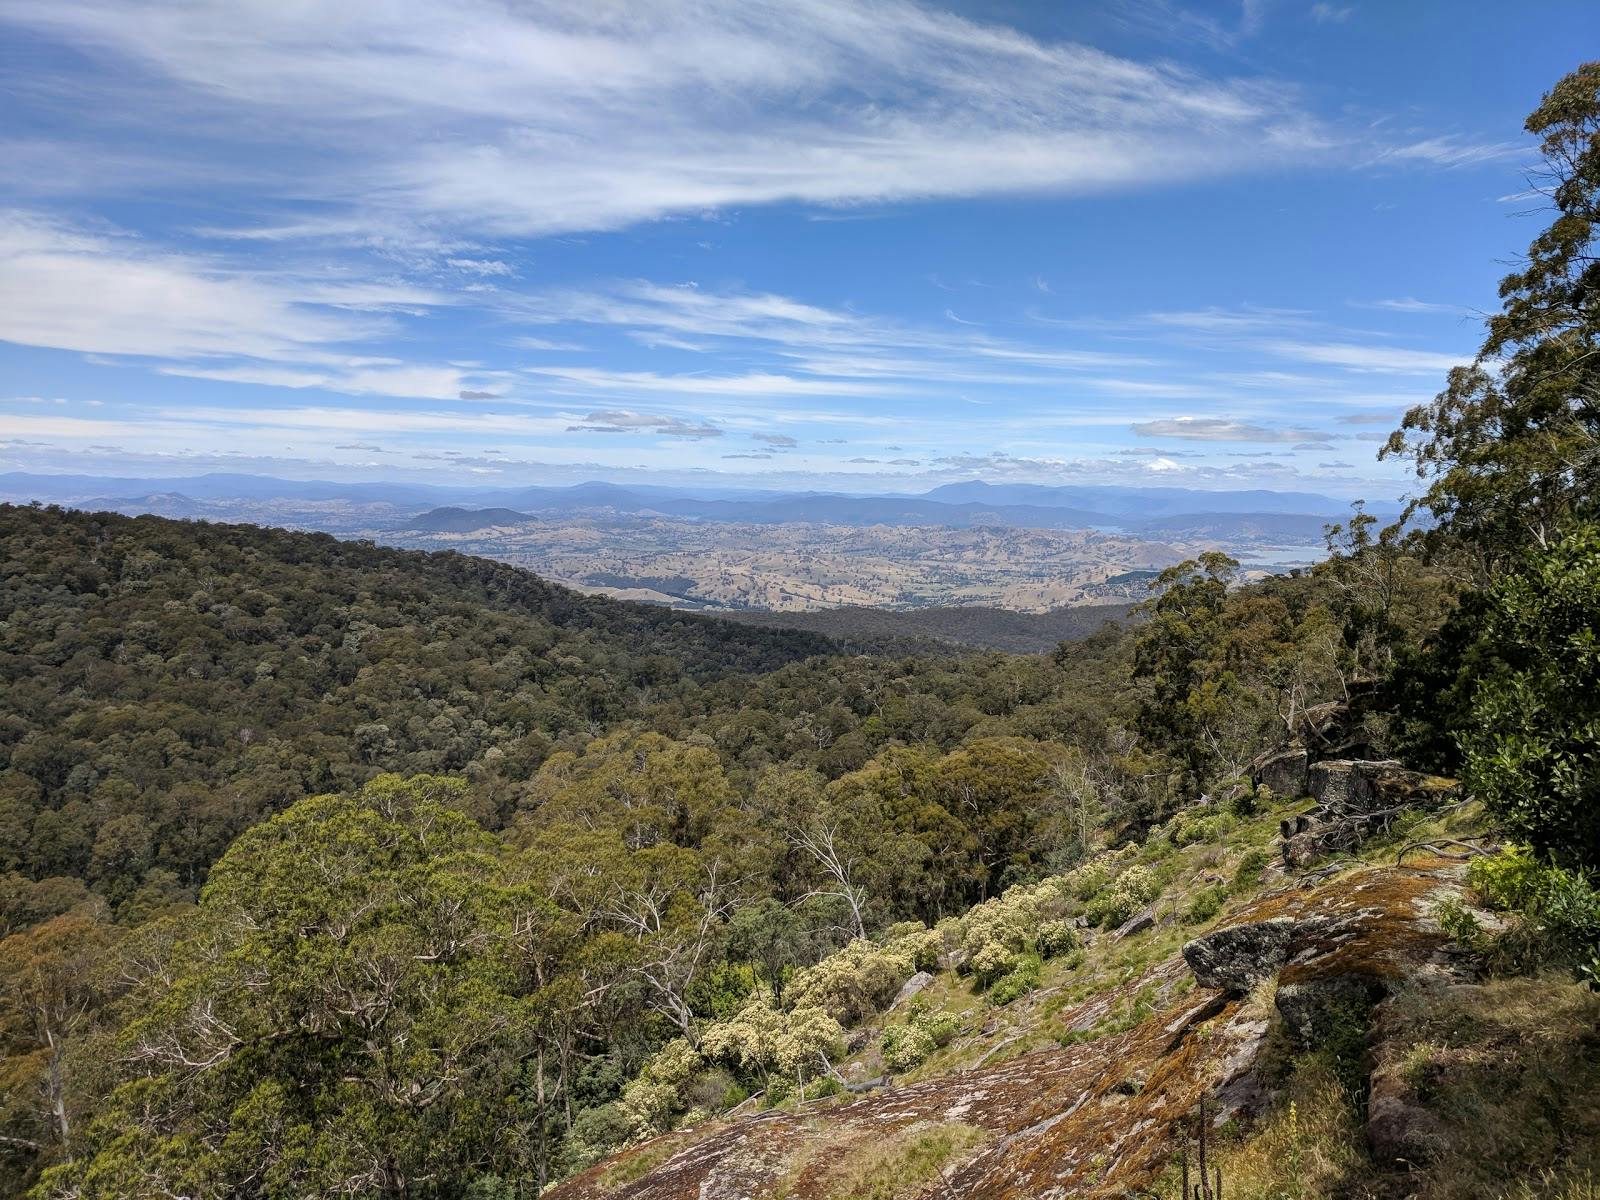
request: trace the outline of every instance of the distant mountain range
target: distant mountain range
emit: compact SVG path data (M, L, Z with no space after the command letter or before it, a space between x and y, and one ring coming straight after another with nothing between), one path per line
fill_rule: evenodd
M1048 502L1024 503L937 500L930 497L869 497L803 493L759 499L652 498L620 489L571 495L573 490L539 497L519 509L440 507L400 522L395 531L438 533L466 533L601 510L630 515L656 515L704 521L763 525L796 522L860 527L873 525L1108 530L1155 539L1274 539L1298 543L1319 542L1326 524L1346 516L1326 497L1303 497L1269 493L1193 493L1153 496L1146 505L1137 495L1099 498L1099 507L1082 507L1098 498L1074 496L1080 506L1055 506ZM1320 501L1322 506L1294 512L1265 506L1271 501ZM1218 507L1197 511L1180 506L1210 501ZM1248 503L1263 505L1259 510L1242 506Z
M1325 525L1347 515L1349 506L1324 494L1260 490L1208 491L1170 487L1004 484L970 481L943 485L921 494L874 495L621 485L599 481L564 487L531 486L504 488L443 487L403 482L342 482L221 473L159 479L16 473L0 474L0 500L57 502L88 509L324 528L340 533L358 529L456 533L596 512L758 525L779 523L1107 530L1152 539L1275 540L1303 545L1319 542ZM1382 518L1398 513L1397 506L1379 503L1368 508Z

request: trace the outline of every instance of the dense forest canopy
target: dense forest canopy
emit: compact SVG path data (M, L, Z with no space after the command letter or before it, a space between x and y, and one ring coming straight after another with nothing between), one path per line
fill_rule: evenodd
M1246 765L1339 700L1367 746L1462 775L1505 829L1529 846L1517 879L1526 896L1561 897L1568 929L1600 929L1587 872L1598 867L1600 548L1594 526L1594 223L1600 174L1600 65L1564 79L1530 121L1555 171L1555 221L1507 284L1479 361L1408 419L1393 448L1415 455L1437 523L1424 535L1382 530L1358 506L1317 568L1240 586L1235 561L1214 553L1163 572L1137 626L1113 626L1042 656L900 657L844 653L826 638L584 598L505 566L279 531L33 508L0 508L0 1124L0 1189L42 1197L525 1196L617 1148L762 1093L768 1103L824 1087L845 1030L887 1002L908 974L958 947L976 989L998 1005L1027 992L1042 960L1075 953L1076 925L1119 924L1159 885L1135 858L1146 833L1200 842L1258 802ZM949 1032L916 1024L885 1052L911 1062Z

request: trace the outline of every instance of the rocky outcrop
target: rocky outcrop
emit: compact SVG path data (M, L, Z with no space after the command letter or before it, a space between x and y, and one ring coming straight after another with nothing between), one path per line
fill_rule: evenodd
M1229 926L1187 943L1181 950L1200 987L1218 989L1242 996L1262 979L1276 974L1288 960L1291 944L1298 923L1290 917L1278 917L1262 921Z
M925 971L918 971L910 977L900 989L890 1006L891 1011L912 999L934 982L935 976Z
M1154 907L1148 907L1133 915L1117 928L1113 936L1117 940L1123 940L1148 930L1156 924L1156 913Z
M1454 782L1411 770L1394 760L1335 759L1316 762L1308 769L1308 793L1324 808L1331 812L1366 813L1407 804L1430 804L1454 788Z
M1407 808L1435 808L1455 793L1456 781L1412 771L1393 760L1339 759L1312 763L1307 770L1307 789L1318 805L1309 811L1284 820L1281 826L1283 859L1289 866L1302 867L1329 855L1349 853L1374 834L1386 831L1397 815Z
M1256 786L1268 788L1277 797L1297 797L1306 794L1311 754L1303 747L1292 748L1272 751L1257 758L1248 769L1250 779Z
M1438 859L1387 868L1370 868L1311 889L1290 888L1257 900L1230 926L1201 939L1133 980L1056 1014L1048 1030L1069 1044L961 1073L884 1090L862 1098L715 1121L664 1136L625 1152L554 1189L553 1200L761 1200L765 1197L822 1200L851 1194L845 1163L884 1160L920 1131L942 1131L956 1151L918 1195L946 1200L1124 1195L1149 1186L1171 1159L1180 1121L1208 1094L1219 1119L1262 1102L1267 1085L1254 1068L1274 1014L1256 998L1239 995L1277 972L1282 1021L1315 1024L1340 995L1376 993L1442 959L1443 936L1426 914L1458 868ZM1116 1022L1138 996L1155 1007L1152 1015L1128 1029ZM1193 963L1198 990L1184 991Z

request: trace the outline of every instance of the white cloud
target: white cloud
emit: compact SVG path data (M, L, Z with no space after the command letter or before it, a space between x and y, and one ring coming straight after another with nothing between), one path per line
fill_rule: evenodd
M453 368L410 365L376 368L351 368L336 370L318 370L284 366L256 365L221 367L208 367L197 365L167 365L158 368L159 374L219 381L296 389L314 388L354 395L373 395L455 400L491 398L492 393L474 391L466 387L467 376Z
M1445 135L1422 139L1382 150L1378 157L1384 160L1421 163L1447 168L1455 168L1473 166L1517 156L1526 156L1529 152L1527 144L1512 142L1480 142L1453 135Z
M1289 89L1251 80L1208 78L1163 62L1140 63L1070 42L1049 42L902 0L863 5L837 0L665 0L592 6L553 0L466 0L444 7L421 0L323 0L287 5L261 0L6 0L2 19L64 42L121 69L115 86L150 90L138 109L188 113L198 127L235 132L241 145L285 144L296 153L335 150L343 167L319 199L401 220L444 217L473 228L520 235L614 228L675 213L790 200L827 205L1037 191L1081 192L1217 175L1322 155L1334 140L1298 108ZM338 212L281 223L293 237L337 228L349 219ZM301 196L305 180L291 169L278 182L283 195Z
M881 385L799 378L762 372L754 372L737 376L714 376L697 374L665 375L649 372L631 372L572 367L524 367L527 373L594 391L622 391L719 396L857 395L882 395L894 390Z
M1463 311L1462 306L1450 304L1423 301L1412 297L1382 299L1357 304L1357 306L1393 312L1408 313L1458 313Z
M1471 361L1471 354L1453 354L1380 346L1334 343L1315 343L1281 340L1267 343L1264 348L1282 356L1308 362L1341 367L1351 371L1376 373L1442 375L1451 369Z
M567 426L567 432L646 433L695 440L720 437L723 431L715 425L688 420L677 416L640 413L628 410L602 410L587 414L581 424Z
M1301 443L1321 440L1330 435L1302 429L1275 429L1247 422L1212 417L1178 417L1137 422L1130 427L1137 436L1151 438L1169 438L1213 442Z
M0 213L0 341L102 354L179 358L228 355L277 358L377 334L382 328L377 319L306 306L297 291L272 281L231 274L194 258L148 251L135 241L85 233L23 213Z

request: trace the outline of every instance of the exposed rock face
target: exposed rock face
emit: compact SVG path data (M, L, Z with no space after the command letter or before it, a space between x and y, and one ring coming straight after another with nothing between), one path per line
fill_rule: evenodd
M1114 936L1118 941L1150 929L1155 923L1155 911L1153 907L1149 907L1133 915L1116 930Z
M1435 801L1454 786L1451 782L1410 770L1393 760L1368 760L1338 759L1318 762L1310 766L1308 773L1308 793L1329 811L1341 813L1367 813L1404 804L1420 804Z
M1259 980L1276 974L1288 960L1291 941L1298 922L1286 916L1263 921L1226 927L1187 943L1182 949L1182 954L1201 987L1219 989L1242 996Z
M919 1196L992 1200L1122 1196L1148 1186L1171 1159L1179 1122L1207 1092L1221 1117L1259 1102L1264 1091L1254 1069L1271 1014L1232 993L1276 970L1295 1020L1317 1020L1320 999L1338 995L1346 977L1377 988L1432 961L1446 939L1425 915L1455 867L1433 860L1371 870L1309 890L1291 889L1262 898L1240 914L1239 924L1202 938L1132 982L1060 1012L1049 1025L1051 1032L1092 1031L1126 1010L1135 995L1151 997L1157 1011L1132 1029L840 1103L724 1119L664 1136L626 1152L553 1189L552 1200L757 1200L780 1196L812 1200L848 1195L839 1164L852 1156L888 1154L896 1140L923 1128L960 1126L974 1135ZM1183 993L1191 947L1207 972L1199 992Z
M1289 866L1302 867L1330 854L1349 853L1371 835L1384 830L1402 807L1434 808L1454 792L1455 781L1408 770L1395 761L1339 759L1314 763L1308 769L1308 791L1318 803L1316 808L1283 823L1283 859Z
M1301 746L1269 753L1258 758L1250 765L1249 775L1253 784L1267 787L1276 796L1296 797L1306 794L1310 754Z
M891 1010L900 1006L914 997L934 982L935 976L925 971L918 971L908 979L899 991L890 1006Z

